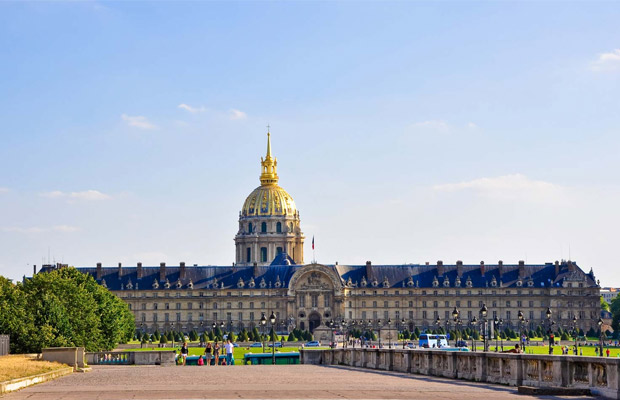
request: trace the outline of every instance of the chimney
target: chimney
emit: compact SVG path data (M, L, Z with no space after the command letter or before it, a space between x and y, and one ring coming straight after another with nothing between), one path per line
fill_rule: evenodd
M36 265L33 265L33 276L36 275L36 267L37 269Z
M560 271L560 265L559 261L556 260L554 264L555 268L555 277L557 277L559 275Z
M429 264L428 260L426 263L425 261L425 265L428 266Z
M503 276L504 270L503 266L503 262L504 261L500 260L498 262L498 268L500 280Z
M119 262L118 265L118 275L120 279L122 276L122 263Z
M253 275L254 277L258 277L259 275L258 265L257 262L254 262L253 265Z
M185 262L180 262L180 279L184 280L186 275L186 273Z
M463 275L463 262L460 260L459 259L456 263L457 267L457 275L460 279Z
M569 272L575 272L577 270L577 266L575 262L571 261L570 260L568 264L569 268Z
M161 262L160 265L160 281L165 281L166 279L166 264L163 262Z
M96 279L99 280L102 278L102 265L101 263L97 263L96 266Z
M366 261L366 277L368 280L372 280L374 277L373 272L372 265L371 261Z
M480 268L481 274L484 278L486 272L486 268L485 267L484 261L481 261L480 264Z
M437 273L439 277L441 277L445 274L444 273L443 261L437 261Z
M142 264L143 263L139 262L137 264L137 279L141 279L142 277L143 270L142 269Z
M518 264L519 265L519 269L518 274L519 272L519 277L520 279L524 279L526 275L525 272L525 265L523 260L520 260Z

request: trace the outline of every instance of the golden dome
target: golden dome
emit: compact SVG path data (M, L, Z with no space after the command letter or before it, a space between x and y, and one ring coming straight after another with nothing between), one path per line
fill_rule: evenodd
M276 184L262 185L256 188L245 200L241 213L242 217L263 216L295 216L297 212L296 206L291 196L282 188Z
M284 189L277 185L278 180L277 169L277 159L272 157L271 150L270 133L268 132L267 154L264 160L261 156L261 173L260 177L261 185L252 192L245 200L241 213L241 217L264 216L295 216L297 212L296 206L292 198Z

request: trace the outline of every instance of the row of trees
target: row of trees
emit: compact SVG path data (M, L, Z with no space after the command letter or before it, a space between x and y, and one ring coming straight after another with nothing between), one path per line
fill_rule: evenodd
M186 337L191 341L199 341L203 342L212 341L223 341L225 336L232 341L246 342L279 341L281 340L290 342L301 341L309 341L313 339L312 335L308 330L302 331L298 329L294 329L288 336L285 335L279 336L272 328L269 334L260 334L256 327L250 331L243 329L237 336L231 331L226 333L216 326L216 328L199 334L196 330L185 333L178 331L168 331L161 333L156 330L152 335L145 332L137 331L134 338L142 343L157 343L182 342Z
M132 338L134 331L134 318L128 307L123 301L101 286L89 275L78 272L75 268L62 268L51 272L37 274L30 279L15 284L0 275L0 333L10 335L10 352L15 353L29 353L40 352L42 348L49 347L80 346L89 351L111 350L119 343L124 343Z

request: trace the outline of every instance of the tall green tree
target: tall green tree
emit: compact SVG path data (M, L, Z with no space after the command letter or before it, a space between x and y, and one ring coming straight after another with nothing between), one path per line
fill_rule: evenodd
M610 305L605 300L603 296L600 296L600 300L601 310L603 311L610 312Z

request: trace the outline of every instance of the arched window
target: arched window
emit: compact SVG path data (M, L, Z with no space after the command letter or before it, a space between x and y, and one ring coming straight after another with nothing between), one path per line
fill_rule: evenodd
M282 233L282 226L281 222L277 222L276 227L276 232L278 233Z
M266 233L267 231L267 226L266 222L262 222L261 225L261 233Z
M252 233L253 228L253 224L250 222L248 225L248 232L251 233Z

